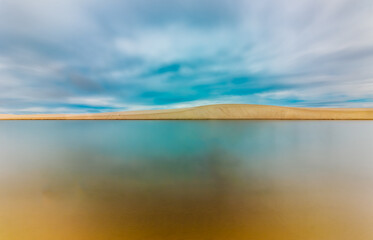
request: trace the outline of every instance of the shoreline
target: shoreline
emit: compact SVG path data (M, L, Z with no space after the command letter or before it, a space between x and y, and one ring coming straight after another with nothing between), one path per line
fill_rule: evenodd
M215 105L209 105L187 108L174 109L154 110L131 111L100 113L84 114L34 114L26 115L0 114L0 120L373 120L373 108L308 108L288 107L265 105L239 104L219 104Z

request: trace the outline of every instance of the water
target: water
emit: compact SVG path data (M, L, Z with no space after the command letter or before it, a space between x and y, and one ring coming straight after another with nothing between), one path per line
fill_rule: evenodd
M0 121L0 239L75 240L109 240L123 239L140 240L211 239L238 240L243 239L330 240L373 239L373 122L365 121L31 121Z

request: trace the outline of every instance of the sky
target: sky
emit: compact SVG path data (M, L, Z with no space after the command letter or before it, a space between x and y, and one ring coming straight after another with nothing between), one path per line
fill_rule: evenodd
M224 103L239 103L305 107L373 107L373 0L145 0L0 0L0 113L26 114L31 113L85 113L153 109L175 108Z

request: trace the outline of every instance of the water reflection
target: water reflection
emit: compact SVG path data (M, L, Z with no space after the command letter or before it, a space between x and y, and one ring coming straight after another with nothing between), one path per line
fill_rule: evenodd
M242 239L372 239L373 209L371 205L373 194L371 185L373 178L372 157L373 124L369 122L233 122L226 121L192 122L143 121L121 122L100 121L78 122L0 122L0 239L70 239L75 240L94 239Z

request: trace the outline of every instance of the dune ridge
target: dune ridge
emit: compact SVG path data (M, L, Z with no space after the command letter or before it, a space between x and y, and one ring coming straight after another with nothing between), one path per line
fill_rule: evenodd
M0 114L0 120L214 120L212 119L221 120L373 120L373 108L308 108L286 107L266 105L238 104L218 104L216 105L208 105L188 108L157 110L131 111L85 114L38 114L28 115Z

